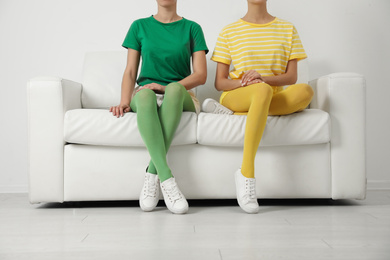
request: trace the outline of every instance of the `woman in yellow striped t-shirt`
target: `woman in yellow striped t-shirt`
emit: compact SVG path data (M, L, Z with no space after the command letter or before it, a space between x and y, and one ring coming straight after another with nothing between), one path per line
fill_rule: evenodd
M258 205L255 188L254 163L255 156L263 133L268 115L285 115L300 111L306 108L311 101L313 94L311 87L306 84L295 84L297 80L297 61L307 57L295 28L291 23L275 17L268 13L266 0L248 0L248 10L246 15L241 19L225 27L219 35L213 55L211 59L218 62L215 83L216 90L223 91L220 100L221 104L236 114L247 114L244 143L243 160L241 167L235 174L237 199L240 206L246 213L258 213ZM224 109L220 104L207 100L202 107L210 112L210 107L217 107L218 112ZM234 65L233 70L229 71L230 64ZM284 90L284 85L291 85Z

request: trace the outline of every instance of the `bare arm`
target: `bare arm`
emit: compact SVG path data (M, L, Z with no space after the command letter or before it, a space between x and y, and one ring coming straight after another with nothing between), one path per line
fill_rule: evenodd
M242 78L242 85L245 86L255 83L263 82L266 83L271 86L282 86L295 84L297 80L297 61L295 58L294 60L290 60L287 65L286 72L280 75L274 76L262 76L257 72L254 70L247 71Z
M183 84L182 85L188 90L198 86L201 85L205 84L207 77L207 68L205 51L197 51L192 54L192 59L193 73L187 77L177 83Z
M215 80L215 88L220 91L225 91L235 89L241 87L241 80L232 80L228 78L229 74L229 68L230 66L226 64L218 62L217 65L216 75Z
M140 54L138 51L128 48L127 63L124 73L122 81L121 94L121 100L119 106L114 106L110 108L110 113L111 111L115 117L123 116L123 114L130 111L130 104L135 84L138 71L139 64L140 58Z
M294 60L290 60L287 65L286 72L283 74L275 76L262 77L262 80L266 83L272 86L282 86L295 84L297 80L297 61L295 58Z
M281 86L295 84L297 80L297 60L295 59L289 61L286 69L286 73L280 75L274 76L269 76L263 77L257 72L253 70L247 71L244 75L241 80L232 80L228 78L229 72L229 65L222 63L218 63L216 77L215 82L215 86L217 90L221 91L221 90L225 91L234 89L240 87L244 87L251 84L264 82L272 86Z
M207 67L206 60L205 51L197 51L192 54L193 73L180 81L178 83L182 84L187 90L191 89L197 86L202 85L206 82L207 76ZM165 91L165 87L167 87L156 83L152 83L150 84L144 85L143 87L139 89L139 90L147 88L155 91L158 93L164 93Z

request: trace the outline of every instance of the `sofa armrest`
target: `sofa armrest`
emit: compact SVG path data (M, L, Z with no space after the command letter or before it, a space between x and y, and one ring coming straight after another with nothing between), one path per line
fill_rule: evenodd
M27 86L28 116L28 136L29 144L28 148L29 160L29 197L31 203L48 202L63 202L64 195L63 178L63 154L64 148L63 127L64 115L67 110L81 108L81 92L82 88L81 84L60 78L35 78L28 81Z
M334 73L309 82L315 93L311 104L311 108L316 108L329 112L331 119L331 159L332 183L332 199L338 199L349 198L364 199L366 192L366 175L365 134L366 122L365 115L366 111L365 102L365 94L366 82L364 76L353 73Z

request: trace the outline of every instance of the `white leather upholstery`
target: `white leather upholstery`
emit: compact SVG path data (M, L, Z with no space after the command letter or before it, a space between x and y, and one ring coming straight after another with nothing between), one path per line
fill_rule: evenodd
M105 52L90 52L85 55L83 73L83 79L82 104L83 108L104 108L106 109L117 104L120 100L121 83L127 59L126 51L109 51Z
M118 118L113 116L108 110L96 109L78 109L69 111L65 114L64 125L64 138L66 142L71 143L96 145L111 146L145 147L137 126L137 117L136 113L125 113L123 117ZM183 112L182 118L171 145L178 145L193 144L197 142L196 137L197 118L195 113L189 112Z
M29 159L30 199L31 203L94 200L134 200L138 199L145 169L150 159L136 127L136 114L129 113L119 120L106 111L109 106L117 104L120 98L120 85L126 60L126 51L87 54L84 71L83 85L59 78L36 78L28 81ZM306 198L363 199L365 195L366 174L365 165L365 81L363 76L352 73L337 73L310 82L315 92L311 108L300 113L279 117L269 117L266 129L255 160L258 198ZM241 164L245 116L232 116L188 113L184 113L177 133L168 154L168 161L182 191L188 199L235 198L233 173ZM205 86L197 87L201 102L206 97L219 98L213 84L214 66L209 66L209 79ZM308 81L308 67L306 62L298 62L299 82Z
M329 114L321 110L315 109L307 109L301 112L286 116L268 116L266 127L261 141L260 146L275 146L298 145L326 143L330 141L330 119ZM198 143L204 145L239 147L243 147L246 121L246 116L224 115L201 113L198 120Z
M315 94L311 107L320 109L329 113L332 122L331 135L331 155L332 177L332 198L337 199L350 198L350 196L361 199L365 199L366 183L366 174L365 135L366 131L365 118L365 78L359 74L353 73L335 73L309 82L313 87Z
M140 191L142 187L145 169L150 159L145 148L139 147L119 147L76 145L65 145L64 186L65 201L121 200L138 200ZM260 148L256 157L256 176L258 180L256 184L259 198L330 198L332 193L329 157L330 144L330 143L314 145L266 147ZM237 147L206 146L193 144L192 145L178 146L171 147L168 156L169 164L182 191L187 198L194 199L218 199L235 198L235 188L233 173L241 162L242 156L242 149Z
M297 64L298 64L297 70L298 69L297 79L296 84L303 83L309 84L309 70L308 59L302 59L304 60L300 60Z
M63 120L65 112L70 109L81 108L80 98L81 96L81 84L59 78L48 78L35 78L30 80L27 84L28 110L29 158L29 194L31 203L40 202L52 202L63 201L63 164L64 160L63 149L64 145L63 132Z
M83 145L65 145L65 152L64 177L64 201L85 201L108 200L121 200L138 199L139 193L142 186L146 167L149 162L149 157L146 148L138 147L129 149L124 147L114 147L104 146L106 147Z

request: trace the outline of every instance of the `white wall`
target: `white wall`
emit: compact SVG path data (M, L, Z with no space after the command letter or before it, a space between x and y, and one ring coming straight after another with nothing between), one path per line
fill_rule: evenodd
M58 76L76 81L80 81L84 53L88 51L105 50L121 50L121 44L130 24L134 19L151 15L156 11L155 0L118 0L110 1L76 0L61 1L57 0L0 0L0 126L0 192L26 192L28 183L26 82L30 78L37 76ZM390 47L390 0L269 0L269 11L276 16L293 22L297 27L310 61L311 79L328 73L350 71L364 74L367 79L367 166L369 187L381 187L390 188L390 162L387 151L390 146L390 140L388 136L390 125L387 104L390 94L389 73ZM204 29L208 46L212 51L218 33L223 26L245 15L246 0L179 0L179 14L189 19L197 21ZM214 80L211 72L209 84Z

